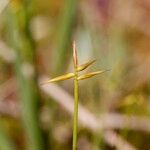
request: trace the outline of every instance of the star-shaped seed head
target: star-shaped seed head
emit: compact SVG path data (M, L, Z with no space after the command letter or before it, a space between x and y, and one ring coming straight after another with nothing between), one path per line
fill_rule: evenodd
M78 62L77 51L75 41L73 43L73 56L74 70L75 68L77 72L78 72L82 71L86 69L96 61L97 60L93 60L78 66ZM67 73L67 74L56 77L45 82L44 84L53 82L66 80L72 78L76 77L75 76L75 73ZM89 73L79 76L78 76L77 80L82 80L93 77L94 76L105 72L109 70L100 70L98 71L97 71Z

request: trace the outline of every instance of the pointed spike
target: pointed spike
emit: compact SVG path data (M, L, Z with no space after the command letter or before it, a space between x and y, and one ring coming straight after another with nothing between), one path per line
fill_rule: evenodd
M69 79L74 77L75 76L74 73L67 73L69 74L62 75L55 78L49 80L42 84L50 83L58 81L61 81Z
M77 69L78 72L85 70L86 68L93 64L96 60L91 60L93 61L90 61L84 64L80 65Z
M105 72L109 70L99 70L101 71L97 71L85 74L86 75L82 75L78 77L78 80L82 80L93 77L94 76Z
M73 41L73 59L74 65L76 68L78 64L77 53L75 41Z

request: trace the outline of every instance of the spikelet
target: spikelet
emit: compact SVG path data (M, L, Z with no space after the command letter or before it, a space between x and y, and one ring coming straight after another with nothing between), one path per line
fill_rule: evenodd
M86 63L79 66L78 65L77 71L79 72L84 70L95 62L97 60L94 60L90 61Z
M108 70L100 70L102 71L97 71L85 74L78 77L78 80L82 80L93 77L93 76L106 72Z
M58 81L61 81L69 79L74 77L75 76L74 73L67 73L69 74L62 75L55 78L49 80L42 84L50 83Z
M74 66L77 67L78 65L77 53L75 41L73 43L73 58Z
M77 73L78 74L77 72L83 71L84 70L95 62L97 60L93 60L83 64L79 66L78 65L77 52L75 42L74 40L73 45L73 56L74 68L76 72L76 73L68 73L64 75L59 76L49 80L41 84L53 83L51 82L53 82L66 80L72 78L76 76L75 74ZM97 71L89 73L79 76L78 76L77 80L82 80L93 77L94 76L105 72L109 70L99 70L101 71Z

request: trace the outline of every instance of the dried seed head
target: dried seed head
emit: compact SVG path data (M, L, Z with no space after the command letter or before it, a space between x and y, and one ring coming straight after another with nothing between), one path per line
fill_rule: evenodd
M99 71L88 73L84 75L79 76L78 79L78 80L82 80L93 77L93 76L106 72L108 70L103 70Z
M74 65L76 68L78 64L77 53L75 41L73 41L73 59Z
M96 61L97 60L94 60L90 61L84 64L80 65L77 69L78 73L79 72L84 70Z
M66 80L71 78L75 76L74 73L67 73L69 74L62 75L55 78L49 80L42 84L50 83L53 82Z

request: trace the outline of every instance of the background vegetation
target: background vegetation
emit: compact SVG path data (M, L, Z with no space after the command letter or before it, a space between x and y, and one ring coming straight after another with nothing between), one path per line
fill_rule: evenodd
M96 65L88 70L110 69L110 71L94 78L79 82L79 89L79 129L78 150L110 150L114 149L121 150L150 150L150 109L150 61L150 0L94 0L61 0L57 1L51 0L0 0L0 150L22 150L26 149L31 150L70 150L72 146L72 128L73 122L72 118L73 110L73 80L64 81L54 84L41 85L41 83L49 78L64 74L73 70L72 54L72 41L75 40L78 50L78 55L80 64L92 59L96 59Z

